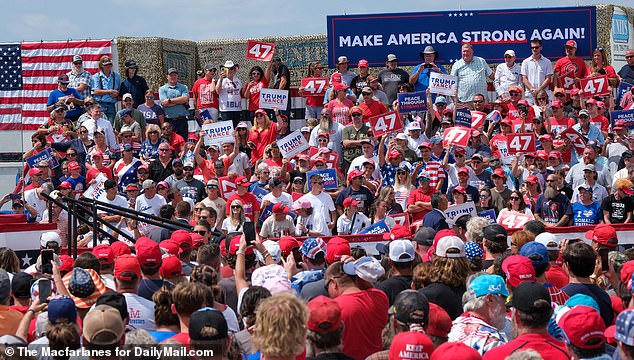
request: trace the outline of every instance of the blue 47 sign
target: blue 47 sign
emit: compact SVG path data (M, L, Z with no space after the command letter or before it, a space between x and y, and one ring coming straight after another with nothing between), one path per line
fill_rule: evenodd
M331 16L327 16L328 46L328 65L333 68L339 56L347 56L353 66L361 59L367 59L372 67L385 64L387 54L396 54L400 65L414 65L422 63L419 53L429 44L438 52L440 57L435 61L444 65L460 60L462 43L469 43L474 45L476 55L492 62L504 62L503 54L508 49L514 50L519 61L531 55L530 39L541 39L543 43L542 54L552 60L564 56L564 44L569 40L575 40L578 46L577 56L589 59L596 44L596 7L581 7L528 9L449 11L437 12Z

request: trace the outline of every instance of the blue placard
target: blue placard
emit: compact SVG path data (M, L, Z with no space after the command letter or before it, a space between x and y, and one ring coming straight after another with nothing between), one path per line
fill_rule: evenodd
M200 115L203 121L208 120L213 120L213 118L211 114L209 113L208 109L206 109L202 111L201 110Z
M578 43L577 56L587 59L591 59L592 51L596 46L596 11L594 6L575 7L493 10L475 10L405 13L348 15L327 16L328 56L329 67L334 67L339 56L347 56L352 66L356 66L359 59L366 59L371 66L384 66L387 54L397 54L399 65L416 65L422 63L419 53L429 44L440 54L436 62L443 64L450 64L461 58L461 45L468 42L474 45L476 55L484 58L488 61L502 63L505 50L514 50L519 61L531 55L530 39L540 38L543 42L542 54L554 61L562 56L565 42L572 39Z
M268 191L258 186L255 186L252 192L255 197L256 197L260 204L262 204L263 198L266 195L270 193L270 191Z
M53 155L52 148L48 148L26 159L27 165L28 163L29 168L33 168L37 163L43 160L48 160L51 169L56 168L59 164L58 160Z
M456 111L455 126L471 127L472 121L472 116L470 110L466 107L462 107L464 108L458 108Z
M308 171L306 174L306 179L310 179L311 175L317 174L321 175L323 180L323 188L326 190L334 190L338 189L338 185L336 173L336 169L325 169L323 170L318 170ZM308 183L308 191L312 191L312 188L309 180Z
M616 105L619 105L624 94L631 89L633 85L626 82L621 82L618 87L615 102Z
M403 93L398 93L398 110L399 114L406 114L419 112L427 110L426 103L426 94L423 90L419 92Z
M623 121L627 124L628 128L634 128L634 110L619 110L617 111L610 111L610 119L613 125L616 121Z
M390 231L389 227L386 224L384 220L375 223L359 232L359 234L378 234L389 233Z
M478 213L477 216L488 220L489 224L495 224L497 220L496 221L495 211L492 209Z
M274 204L270 204L263 209L262 208L260 215L259 220L262 221L266 220L268 217L272 215L272 209Z

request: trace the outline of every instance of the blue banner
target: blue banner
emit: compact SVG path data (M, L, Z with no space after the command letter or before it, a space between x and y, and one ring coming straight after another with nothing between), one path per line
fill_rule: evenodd
M51 170L55 168L59 165L57 158L53 155L53 151L51 148L47 148L47 149L36 154L26 159L27 165L28 163L29 168L33 168L37 163L43 160L47 160L50 165Z
M495 212L493 209L489 209L491 210L488 210L478 213L478 217L481 217L488 220L489 224L495 224L497 220L496 219Z
M338 189L338 185L336 173L336 169L325 169L323 170L318 170L308 171L306 174L306 178L309 179L313 174L317 174L321 175L323 182L323 186L324 190L334 190ZM311 191L312 189L310 182L308 180L308 191Z
M260 215L259 220L263 222L265 220L270 216L272 215L272 209L274 204L269 204L268 206L261 210L261 214Z
M503 53L507 50L514 50L519 61L531 55L530 39L541 39L543 43L542 54L553 61L564 56L564 43L569 40L576 40L578 47L576 55L589 60L596 45L596 7L576 7L493 10L475 10L409 13L346 15L327 16L328 54L328 66L334 67L339 56L347 56L352 68L361 59L366 59L371 66L384 66L388 54L397 54L399 65L416 65L421 63L420 53L427 45L431 45L439 54L436 62L443 64L451 64L461 58L461 44L470 43L474 45L475 55L483 58L492 63L504 63Z
M426 94L423 90L419 92L403 93L398 93L398 110L399 114L406 114L419 112L427 110L426 103Z
M263 197L271 192L269 191L268 191L258 186L255 186L252 192L253 194L258 200L261 206L263 199Z
M359 232L359 234L378 234L389 233L390 231L389 227L386 224L384 220L375 223Z
M631 89L634 85L630 84L626 82L621 82L618 87L615 102L616 105L619 105L624 94Z
M610 119L613 125L616 121L623 121L627 124L628 128L634 128L634 110L619 110L617 111L610 111Z
M472 124L472 116L470 110L466 107L462 107L464 108L458 108L456 111L456 118L454 122L455 126L461 126L470 128Z

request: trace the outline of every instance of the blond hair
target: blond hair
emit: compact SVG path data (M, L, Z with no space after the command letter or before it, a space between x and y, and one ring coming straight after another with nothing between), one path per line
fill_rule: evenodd
M258 306L256 310L256 315L255 330L253 336L253 344L257 350L267 357L289 357L294 356L302 352L305 346L307 330L306 325L308 318L308 310L306 305L294 295L284 293L263 300Z
M158 132L160 136L161 131L160 127L158 125L154 124L148 124L147 129L146 127L145 137L148 138L149 138L149 133L152 132Z

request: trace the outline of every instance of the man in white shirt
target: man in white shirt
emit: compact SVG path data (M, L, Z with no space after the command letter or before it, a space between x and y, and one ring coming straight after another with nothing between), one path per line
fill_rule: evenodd
M361 143L362 155L357 157L352 161L349 169L348 170L348 175L351 171L356 170L363 171L364 164L369 160L373 161L375 165L375 169L372 175L374 179L381 179L380 170L376 165L379 161L378 160L378 156L374 155L374 145L370 139L365 138L361 139Z
M221 228L222 223L225 218L226 201L222 198L220 196L219 184L217 179L210 179L206 185L207 197L200 202L205 206L212 208L216 211L217 215L216 222L210 225ZM193 208L196 210L196 207Z
M107 202L113 205L125 208L129 208L128 201L122 196L118 195L118 190L116 181L109 179L104 182L105 199L101 201ZM105 220L113 226L117 227L121 221L121 215L117 215L103 210L98 210L98 216ZM109 233L113 233L112 229L104 229Z
M249 157L244 153L239 151L239 147L235 147L235 141L236 140L232 139L228 142L222 144L222 150L224 154L218 158L223 161L226 169L226 173L234 172L238 174L238 176L244 176L250 178L252 174L251 173ZM237 137L237 130L235 133Z
M285 184L277 177L275 177L270 179L268 183L269 187L270 193L266 194L262 199L262 208L264 208L271 204L276 204L281 202L289 208L293 206L293 202L292 197L289 193L283 191Z
M336 226L337 212L331 196L327 193L323 192L323 179L321 175L317 174L313 174L309 180L312 188L310 192L304 195L295 202L295 207L300 207L303 202L307 201L311 203L313 209L313 213L316 219L315 223L324 223L328 225L325 229L312 229L324 235L331 235L331 230Z
M114 274L116 291L124 295L127 304L129 316L129 324L137 329L143 329L149 332L156 330L154 311L154 303L138 295L137 293L140 282L142 278L139 260L134 256L125 254L117 257L114 266Z
M106 139L107 146L117 149L119 148L118 143L115 136L113 128L110 122L106 119L102 117L102 106L96 103L90 109L90 119L83 121L81 125L85 127L88 131L88 135L90 139L94 139L94 134L97 129L103 129Z
M144 193L136 198L135 206L135 210L138 211L157 216L159 215L159 211L161 207L167 203L164 197L156 193L156 189L155 182L150 179L144 181L142 185Z
M541 90L546 90L550 102L554 99L553 93L549 88L553 75L553 66L550 60L541 55L542 43L540 39L533 39L530 44L532 52L532 55L524 60L521 67L522 82L526 88L525 97L532 106L535 102L535 95Z
M40 194L44 193L49 195L54 189L51 183L44 183L40 187L25 191L24 194L24 201L31 206L37 210L37 217L34 221L39 222L42 220L42 216L44 212L47 208L47 203L45 198Z
M509 98L509 94L508 91L511 86L521 86L522 83L521 68L520 64L516 63L516 56L514 50L507 50L504 54L505 63L499 64L496 68L494 80L494 86L498 97L505 98Z

